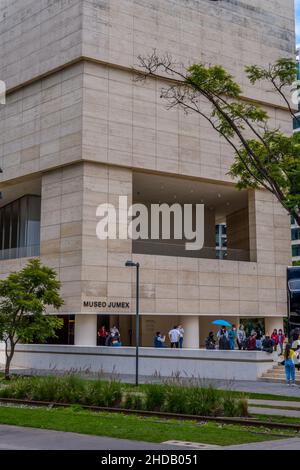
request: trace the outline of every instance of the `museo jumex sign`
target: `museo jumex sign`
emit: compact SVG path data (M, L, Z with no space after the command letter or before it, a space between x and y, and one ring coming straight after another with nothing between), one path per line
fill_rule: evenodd
M110 300L108 299L91 298L87 298L82 301L82 309L87 312L111 313L126 312L130 313L131 305L130 301L115 299Z

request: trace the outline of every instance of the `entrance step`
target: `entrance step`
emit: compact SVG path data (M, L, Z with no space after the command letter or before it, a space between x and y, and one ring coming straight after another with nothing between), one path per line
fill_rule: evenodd
M259 380L261 381L280 384L285 384L285 379L277 378L267 378L261 377ZM296 379L295 382L298 385L300 385L300 379Z
M285 371L284 366L280 365L281 364L277 364L273 366L273 368L263 373L259 380L267 382L278 383L285 383L286 379L285 378ZM298 370L296 368L296 384L300 385L300 374Z

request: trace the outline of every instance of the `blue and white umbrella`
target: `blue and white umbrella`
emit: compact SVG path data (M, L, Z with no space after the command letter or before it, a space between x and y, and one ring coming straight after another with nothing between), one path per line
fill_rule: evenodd
M230 327L233 325L231 324L227 321L223 320L216 320L212 322L213 325L217 325L222 326Z

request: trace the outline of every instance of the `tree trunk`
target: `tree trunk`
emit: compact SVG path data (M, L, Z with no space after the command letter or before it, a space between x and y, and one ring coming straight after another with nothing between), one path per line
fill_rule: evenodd
M6 380L10 380L10 368L11 362L13 358L15 347L15 346L11 340L7 340L5 343L6 362L5 365L5 378ZM8 350L8 341L10 341L10 350Z

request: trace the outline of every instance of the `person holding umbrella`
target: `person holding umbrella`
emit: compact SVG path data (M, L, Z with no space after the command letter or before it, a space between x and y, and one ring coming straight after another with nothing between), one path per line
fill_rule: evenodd
M217 336L219 343L219 350L227 350L229 349L229 345L228 334L226 327L231 327L232 325L228 322L224 320L217 320L213 322L212 323L212 324L221 326L221 329L218 331Z

